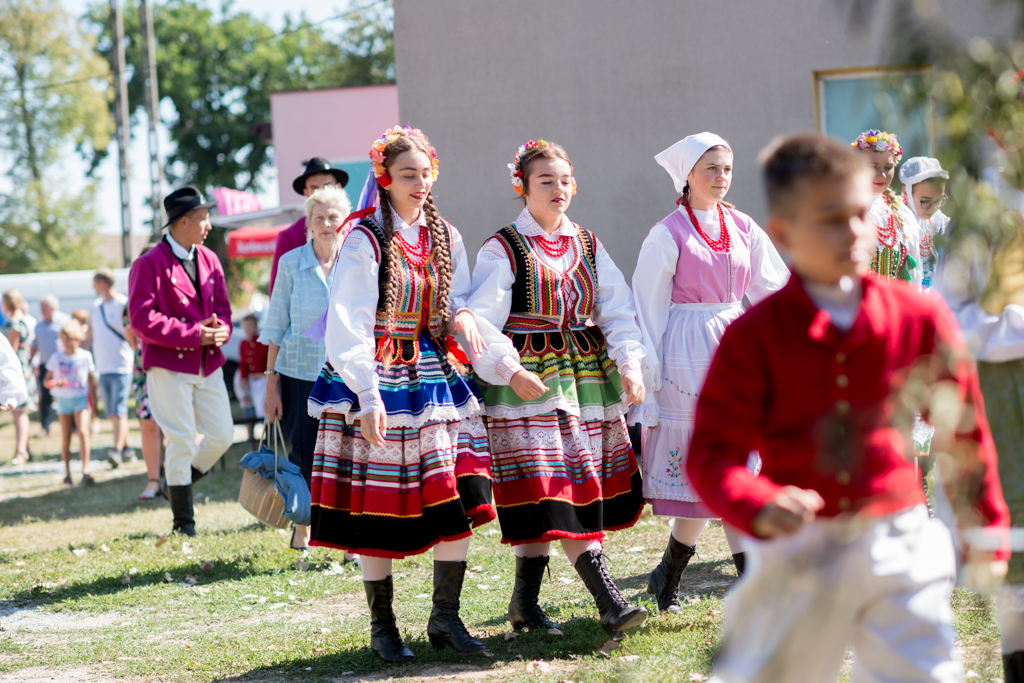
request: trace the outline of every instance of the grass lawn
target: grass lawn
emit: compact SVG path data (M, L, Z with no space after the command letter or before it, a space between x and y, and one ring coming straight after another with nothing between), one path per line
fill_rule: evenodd
M398 623L419 660L413 665L389 666L374 657L368 646L368 614L358 568L338 564L342 553L317 549L303 559L288 549L289 536L256 522L236 502L241 473L237 465L246 445L236 444L215 471L196 486L198 538L165 537L171 526L167 502L145 503L136 500L147 479L141 462L112 471L103 463L94 468L97 486L64 488L54 462L55 438L32 440L37 461L21 468L8 467L14 434L8 417L0 418L0 682L85 681L329 681L397 678L574 682L614 680L684 682L706 680L720 631L724 594L737 577L720 527L709 527L682 582L684 615L658 615L645 590L647 574L660 557L669 529L667 521L646 515L634 529L613 534L607 546L612 570L627 597L653 612L645 627L627 637L619 648L607 651L591 597L564 556L554 557L540 597L548 614L563 625L564 636L528 632L512 638L505 615L515 568L510 550L500 545L497 523L479 529L471 544L462 615L470 631L488 643L491 656L460 657L431 649L424 631L430 608L431 558L429 554L395 563ZM999 681L1002 674L992 600L959 590L954 597L963 654L973 682ZM96 441L98 456L111 441L107 424Z

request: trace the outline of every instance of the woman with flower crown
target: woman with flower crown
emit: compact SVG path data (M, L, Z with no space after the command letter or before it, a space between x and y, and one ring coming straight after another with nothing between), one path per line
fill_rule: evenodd
M370 154L380 207L362 211L362 221L347 235L337 259L326 323L327 361L309 397L309 412L320 420L314 459L311 544L341 549L361 555L361 569L371 617L370 647L387 662L407 662L416 658L400 637L393 608L392 560L433 550L434 594L427 634L433 648L451 647L459 655L484 651L487 647L468 633L458 614L471 528L495 518L490 499L490 461L479 390L467 367L468 360L450 334L462 331L470 345L482 352L484 345L465 303L470 293L470 272L461 236L435 209L430 189L438 176L438 157L421 130L396 126L375 142Z
M484 243L477 258L470 306L489 348L473 351L474 369L488 385L484 393L492 458L494 496L504 541L514 547L517 574L507 617L515 630L555 628L538 606L539 590L552 543L556 539L596 600L603 629L614 639L646 620L646 609L629 604L612 581L601 546L606 531L632 527L643 507L639 469L629 441L623 417L629 404L642 402L644 393L639 363L645 352L634 318L632 296L623 276L595 236L571 222L565 214L576 188L570 159L562 147L540 139L523 144L511 165L513 185L526 204L518 218Z
M868 130L859 135L852 145L867 155L875 172L873 186L876 196L869 212L869 220L873 221L877 228L876 251L871 263L871 270L880 276L890 280L897 279L922 284L923 273L920 246L922 238L917 220L911 211L890 188L896 168L902 158L902 149L895 135L876 130Z
M645 498L652 504L654 514L675 519L661 563L649 575L648 592L655 595L660 611L682 612L677 595L679 579L696 550L696 543L710 518L715 517L693 489L686 475L686 460L695 420L696 403L708 369L726 327L744 311L744 297L753 305L786 284L790 274L770 239L751 218L723 200L732 182L733 153L728 142L716 134L705 132L687 137L655 156L655 161L668 172L678 193L677 208L653 227L642 245L633 279L639 324L649 353L644 362L644 380L650 391L644 404L630 411L630 420L644 425L642 454ZM738 532L725 528L738 573L744 573L744 557Z

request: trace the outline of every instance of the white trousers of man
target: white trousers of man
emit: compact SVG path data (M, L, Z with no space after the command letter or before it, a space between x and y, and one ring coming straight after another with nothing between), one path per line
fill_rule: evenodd
M854 647L853 683L962 682L963 669L955 648L955 633L950 598L955 576L954 552L949 532L941 522L929 518L926 507L920 505L886 517L812 521L793 535L767 540L745 539L747 571L726 600L724 636L711 681L726 683L818 683L837 680L848 643Z
M191 467L206 474L233 442L233 423L227 391L221 368L206 377L154 367L147 370L147 386L151 409L154 419L168 440L164 465L167 484L171 486L185 486L192 483ZM197 431L202 437L197 445Z

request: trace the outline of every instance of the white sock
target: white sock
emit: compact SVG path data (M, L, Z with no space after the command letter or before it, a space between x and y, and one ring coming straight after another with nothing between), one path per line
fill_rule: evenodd
M597 540L561 539L561 546L569 562L574 566L580 555L590 550L599 550L603 547L601 541Z
M460 562L465 561L468 551L470 536L460 540L447 542L441 542L434 546L433 551L433 559L436 561L451 562Z
M707 523L707 519L697 519L675 518L671 534L681 544L691 547L696 544Z
M391 575L392 571L392 560L388 558L370 557L365 555L360 557L360 567L363 581L379 581L384 579Z
M528 558L532 558L550 555L550 543L531 543L529 544L523 544L514 546L514 553L516 557Z

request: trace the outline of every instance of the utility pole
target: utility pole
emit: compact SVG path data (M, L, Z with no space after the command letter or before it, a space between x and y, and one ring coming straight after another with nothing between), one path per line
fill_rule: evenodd
M162 201L163 171L159 155L159 147L157 131L159 99L155 52L155 42L151 2L140 0L140 15L143 41L142 60L145 79L145 104L149 123L148 130L148 147L150 159L151 196L150 201L153 214L152 231L153 241L159 240L162 231L163 221Z
M124 76L126 61L125 55L123 18L119 0L111 0L111 19L113 42L112 56L115 93L115 111L116 133L119 151L119 159L121 203L123 265L128 268L132 261L131 236L132 220L131 216L128 155L130 142L130 124L128 112L127 84Z

